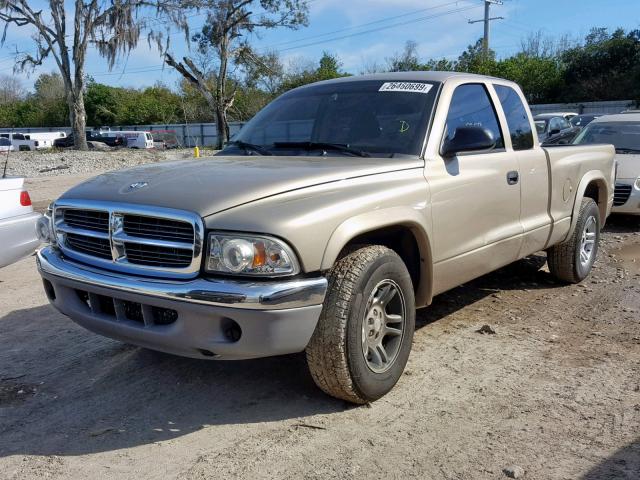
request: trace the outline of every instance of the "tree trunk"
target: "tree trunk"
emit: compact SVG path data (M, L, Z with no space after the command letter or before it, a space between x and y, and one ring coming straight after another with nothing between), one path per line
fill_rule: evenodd
M83 92L80 90L79 92L75 92L68 95L68 100L70 121L74 137L74 147L78 150L88 150L88 147L86 139L86 116Z
M226 117L226 113L223 106L216 102L215 108L216 118L217 139L216 148L218 149L222 149L229 139L229 125Z

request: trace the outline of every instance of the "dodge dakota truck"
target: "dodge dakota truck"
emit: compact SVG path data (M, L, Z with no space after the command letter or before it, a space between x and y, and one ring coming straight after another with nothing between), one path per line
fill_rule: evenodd
M368 403L389 392L401 376L412 346L416 308L427 307L438 294L536 252L547 251L549 271L562 282L577 283L587 277L597 256L600 231L612 207L615 170L611 144L541 148L527 103L518 85L501 79L457 73L423 72L351 77L309 85L287 92L258 113L216 157L169 163L158 163L100 175L72 188L53 203L47 213L50 229L39 229L49 245L39 251L37 261L47 297L58 310L82 326L97 333L143 347L200 359L246 359L305 351L311 376L324 392L353 403Z

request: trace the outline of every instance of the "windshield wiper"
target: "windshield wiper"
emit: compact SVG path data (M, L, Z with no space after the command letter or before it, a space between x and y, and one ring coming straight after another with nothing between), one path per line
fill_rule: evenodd
M623 153L621 154L630 153L640 153L640 149L628 148L617 148L615 149L616 153Z
M228 145L234 145L246 151L244 152L254 152L264 156L270 156L274 154L262 146L245 142L238 140L228 142L227 146Z
M345 144L318 142L275 142L273 146L276 148L298 148L308 150L331 150L349 154L361 157L370 157L370 153L349 147L347 144Z

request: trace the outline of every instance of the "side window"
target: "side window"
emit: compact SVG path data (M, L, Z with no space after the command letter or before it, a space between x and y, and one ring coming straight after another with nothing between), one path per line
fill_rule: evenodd
M22 134L21 134L17 133L19 134L14 134L13 137L14 140L25 140L25 136Z
M501 85L494 85L505 115L510 133L513 149L517 151L531 149L534 143L532 130L528 114L524 105L516 91L510 87Z
M560 130L563 128L562 123L562 119L558 117L553 117L550 122L550 126L549 130L552 131Z
M498 119L488 94L484 85L480 84L467 84L459 86L455 89L449 109L446 126L446 134L449 139L453 138L458 127L469 126L480 126L486 128L492 132L496 141L496 149L504 148L504 143Z

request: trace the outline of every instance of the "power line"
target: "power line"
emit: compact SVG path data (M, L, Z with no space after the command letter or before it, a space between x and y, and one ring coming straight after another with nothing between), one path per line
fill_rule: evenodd
M331 38L321 41L308 43L278 50L279 52L283 52L317 45L346 39L369 34L392 28L426 21L452 14L479 8L478 6L466 6L468 7L461 8L410 20L363 31L341 36Z
M373 21L366 23L315 35L277 43L264 47L263 50L268 50L272 48L287 45L294 43L307 41L349 31L356 30L360 28L394 20L431 10L434 10L461 3L460 0L457 0L446 3L416 10L406 13Z
M298 45L278 50L279 53L283 52L332 42L346 39L369 34L388 29L431 20L453 14L474 9L481 7L477 5L468 5L465 7L451 10L392 24L349 34L330 38L319 41ZM163 64L153 66L149 66L142 70L125 72L111 72L95 73L90 75L97 76L103 76L145 73L163 70ZM452 2L449 4L460 3L458 2Z

